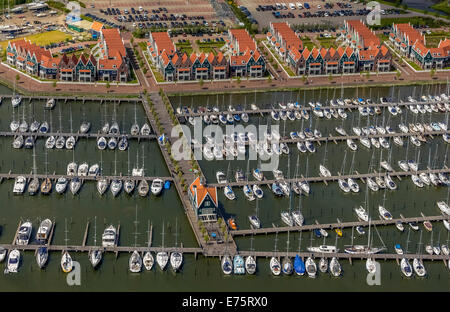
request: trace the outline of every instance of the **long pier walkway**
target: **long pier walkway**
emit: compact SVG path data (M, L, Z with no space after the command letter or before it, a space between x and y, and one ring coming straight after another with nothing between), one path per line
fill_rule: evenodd
M146 139L156 139L156 135L152 134L148 135L134 135L123 133L116 134L92 133L73 133L51 132L47 133L33 132L18 132L4 131L0 131L0 137L15 137L19 135L22 135L26 137L29 136L36 138L42 137L46 138L52 136L57 137L61 136L64 137L68 137L72 136L77 139L82 138L95 138L97 139L101 137L108 138L113 138L111 137L120 138L125 137L128 139L139 139L137 140Z
M109 176L101 175L93 176L63 175L65 174L59 175L54 173L52 174L36 174L30 173L26 174L16 173L8 172L10 173L0 173L0 179L14 179L20 176L22 176L28 180L34 178L43 179L48 178L52 180L56 180L60 178L73 179L71 178L77 177L82 180L91 181L97 181L101 179L114 180L130 180L139 181L143 180L152 181L156 179L161 179L164 181L173 181L173 177L161 177L139 176L129 176L125 175L113 176Z
M284 108L272 107L268 108L246 109L236 109L232 111L228 110L216 112L212 111L200 111L194 112L190 110L189 113L176 113L177 117L198 117L207 115L236 114L240 114L244 113L251 114L269 114L274 111L276 112L287 111L298 111L305 110L309 112L313 110L312 106L307 105L303 105L297 108ZM330 106L326 105L320 106L320 110L329 109L336 109L340 108L349 110L356 109L360 107L376 107L383 108L395 106L404 107L408 107L414 105L429 105L436 104L439 102L427 102L419 101L414 103L408 102L399 102L377 103L373 103L361 105L351 104L347 104L335 106ZM441 101L440 103L449 103L450 101Z
M273 227L269 228L251 229L229 231L232 236L239 236L252 235L265 234L289 232L302 231L309 231L317 229L322 229L326 230L331 229L339 229L355 227L360 226L368 226L370 222L362 221L357 221L353 222L341 222L325 224L314 224L299 226ZM430 221L437 221L446 220L450 219L450 216L439 215L435 216L413 217L403 218L405 217L390 220L386 220L382 219L378 220L371 220L371 225L391 225L395 224L399 221L403 223Z
M250 181L234 182L229 182L226 184L212 183L208 183L209 186L218 187L223 187L227 186L236 187L241 187L248 184L249 185L257 184L260 185L267 185L271 184L275 182L285 181L289 183L306 181L307 182L323 182L325 183L339 180L340 179L347 179L349 178L362 180L364 182L365 179L370 178L390 176L399 178L407 176L410 176L414 174L418 175L421 173L450 173L450 168L445 166L445 168L439 169L429 169L414 171L407 171L383 172L363 173L365 174L358 173L347 175L334 175L327 177L320 176L318 177L310 177L292 178L280 180L270 179L269 180L265 179L261 181L255 180Z
M205 239L194 211L188 198L187 192L182 188L181 179L189 186L199 175L204 177L199 165L199 172L193 172L191 163L187 160L179 160L178 163L182 172L182 177L178 177L166 146L159 144L162 154L170 172L180 199L184 208L185 212L198 243L201 248L215 252L219 252L225 249L232 251L237 250L237 246L231 236L227 236L227 241L221 244L214 242L207 242ZM159 119L159 123L164 130L166 136L170 136L172 132L173 124L163 99L159 93L150 93L150 98L154 109ZM153 129L158 137L162 135L154 117L152 113L147 99L143 96L142 102L148 119ZM219 233L220 229L217 222L205 222L204 224L208 231L212 229L215 233Z
M27 101L31 102L33 100L42 101L46 101L52 97L56 102L57 105L59 100L64 102L71 101L83 101L81 102L90 101L99 101L102 103L105 101L111 102L115 102L120 104L120 102L140 102L141 100L140 98L134 97L111 98L107 97L90 97L78 96L80 97L74 96L70 97L64 96L31 96L21 95L22 101ZM10 99L15 95L7 94L0 94L0 98L6 99Z

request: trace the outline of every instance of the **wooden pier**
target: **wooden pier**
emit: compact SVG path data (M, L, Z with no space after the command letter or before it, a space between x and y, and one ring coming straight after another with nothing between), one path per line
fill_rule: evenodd
M61 136L64 137L68 137L72 136L76 139L85 138L89 139L93 138L97 139L103 137L106 139L114 137L115 138L120 139L125 136L129 140L134 139L141 140L145 140L156 139L156 135L152 134L148 135L138 135L124 134L126 133L120 134L115 134L93 133L73 133L51 132L47 133L33 132L22 132L0 131L0 137L16 137L20 135L26 137L30 136L34 138L47 138L53 136L56 138Z
M26 101L30 102L34 100L39 101L46 101L52 98L58 103L58 102L77 101L85 102L88 101L100 101L100 103L107 102L115 102L120 104L121 102L130 103L135 102L139 102L142 100L138 97L122 98L96 97L86 97L80 96L82 97L73 96L69 97L65 96L28 96L22 95L22 102ZM0 98L6 99L10 99L15 95L7 94L0 94Z
M231 230L230 233L233 236L241 236L263 234L281 233L286 232L311 231L317 229L331 230L339 228L341 229L354 227L361 226L368 226L369 222L364 221L346 222L340 222L339 219L337 223L320 224L316 223L311 225L295 226L276 227L255 229L237 230ZM433 216L411 217L405 218L402 216L400 218L389 220L371 220L371 225L380 226L394 225L399 221L406 224L411 222L436 221L446 220L450 220L450 216L439 215Z
M93 176L63 175L59 175L54 173L52 174L35 174L31 173L25 174L8 172L10 173L0 173L0 177L4 179L14 179L20 176L22 176L28 180L33 178L44 179L49 178L52 180L56 180L60 178L65 178L69 180L77 177L84 181L97 181L103 179L105 179L109 181L114 180L120 180L124 181L127 180L131 180L137 182L143 180L152 181L156 179L160 179L164 181L171 181L174 179L171 177L164 177L128 176L121 175L115 176L107 176L101 175Z
M306 181L307 182L327 182L336 181L340 179L346 179L350 178L355 179L359 179L363 181L368 178L383 177L388 176L401 178L400 177L410 176L414 174L418 175L421 173L449 173L450 169L446 167L442 169L429 169L414 171L409 171L379 172L367 173L363 174L359 173L347 175L333 175L329 177L308 177L294 178L279 180L271 179L269 180L265 179L261 181L255 180L250 181L234 182L229 182L225 184L213 183L207 183L208 186L215 187L223 187L227 186L234 187L242 187L247 184L251 186L255 184L262 185L269 185L275 182L285 181L289 183Z
M243 109L231 111L228 110L216 112L212 111L211 112L205 111L201 112L199 111L194 113L191 109L188 108L190 112L188 113L176 113L176 117L201 117L206 115L237 114L247 113L248 114L258 114L262 115L265 114L269 114L273 111L277 112L286 111L297 111L306 110L308 113L313 111L313 108L308 105L302 105L297 108L282 108L276 107L252 109ZM324 105L319 107L322 111L326 109L338 109L340 108L348 110L357 109L360 107L373 108L377 107L382 108L393 107L391 106L408 107L414 105L429 105L441 103L449 103L450 101L430 102L425 102L419 101L414 103L406 102L373 103L369 104L359 105L353 104L349 104L333 106Z

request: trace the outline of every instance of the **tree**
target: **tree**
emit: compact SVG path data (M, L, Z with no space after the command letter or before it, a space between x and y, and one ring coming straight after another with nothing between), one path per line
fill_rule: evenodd
M106 86L107 89L111 88L110 87L110 83L111 82L107 81Z
M53 87L56 88L57 84L57 82L55 81L53 81Z
M433 79L435 75L435 71L436 72L434 68L433 67L430 71L430 75L432 79Z
M333 79L333 75L331 74L329 74L329 77L328 77L331 82Z
M205 84L204 83L203 79L201 79L199 80L199 84L201 87Z
M20 79L20 75L18 74L16 74L16 81L19 81Z
M396 74L397 78L400 78L401 74L400 70L397 70Z
M241 78L239 75L236 80L237 84L240 84L241 82Z
M267 83L271 84L270 83L272 82L272 78L270 74L267 78Z

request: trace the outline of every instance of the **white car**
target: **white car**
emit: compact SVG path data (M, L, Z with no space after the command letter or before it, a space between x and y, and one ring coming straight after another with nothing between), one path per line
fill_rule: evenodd
M297 9L296 8L296 7L294 3L289 3L289 6L291 10Z
M319 3L317 6L317 9L321 9L321 5Z
M298 2L296 4L298 9L303 9L303 7L302 3Z

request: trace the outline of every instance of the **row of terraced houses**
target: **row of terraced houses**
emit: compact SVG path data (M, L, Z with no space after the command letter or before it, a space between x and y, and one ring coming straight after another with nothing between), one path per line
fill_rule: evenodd
M225 54L220 51L216 54L212 53L193 53L189 56L184 52L177 50L167 32L154 32L150 33L147 50L151 60L162 74L166 81L185 80L197 80L226 79L232 77L263 77L266 72L266 66L264 58L258 50L254 40L245 29L230 29L228 34L230 38L226 39L228 52Z
M7 48L7 63L31 75L39 77L43 79L54 79L65 81L92 82L97 80L104 81L112 81L125 82L129 80L130 76L130 66L129 61L126 55L126 50L118 29L102 29L100 39L95 49L99 51L96 58L92 54L70 55L64 54L58 57L54 57L50 51L30 42L25 39L9 42Z
M332 47L327 49L314 47L309 49L303 45L302 41L299 37L291 28L288 23L270 23L269 31L267 34L267 39L281 59L291 67L296 75L318 75L348 73L354 73L362 71L371 71L386 72L391 70L391 56L390 52L386 46L381 44L379 39L360 21L346 21L341 34L344 43L336 49Z
M404 56L411 59L423 69L441 69L450 66L450 39L441 40L438 45L438 47L427 47L425 36L415 29L408 23L403 23L401 24L393 24L389 39L393 46Z

